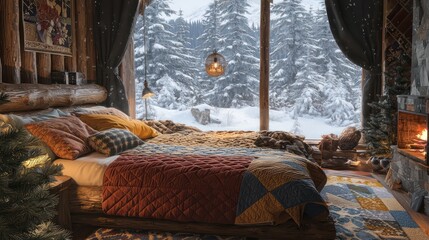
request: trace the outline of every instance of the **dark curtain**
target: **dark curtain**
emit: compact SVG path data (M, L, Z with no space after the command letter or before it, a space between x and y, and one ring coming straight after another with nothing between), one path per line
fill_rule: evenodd
M105 106L114 107L128 114L129 112L129 105L124 86L122 80L119 75L118 67L124 55L130 38L133 31L135 20L137 15L139 0L96 0L94 11L94 37L97 61L97 84L104 86L108 92L108 96L104 104Z
M335 40L346 57L359 66L363 67L362 98L362 125L365 127L371 113L371 109L367 104L376 100L377 95L381 94L382 87L381 72L382 50L382 32L383 10L383 0L325 0L330 27Z

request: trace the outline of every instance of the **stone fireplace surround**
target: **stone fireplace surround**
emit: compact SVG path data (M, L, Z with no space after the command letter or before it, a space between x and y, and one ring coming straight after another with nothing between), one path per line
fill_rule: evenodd
M413 50L412 65L412 84L411 95L420 96L429 96L429 13L429 1L425 0L414 0L413 7ZM426 195L429 195L429 167L425 164L409 155L399 152L397 147L393 145L393 157L391 165L391 169L394 180L401 180L402 188L411 194L422 189L426 191ZM429 198L425 198L425 212L429 213Z

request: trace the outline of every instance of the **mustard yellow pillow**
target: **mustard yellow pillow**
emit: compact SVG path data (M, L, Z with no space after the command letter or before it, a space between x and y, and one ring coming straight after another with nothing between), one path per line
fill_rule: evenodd
M80 120L96 130L101 131L107 130L113 128L126 129L133 133L142 139L146 139L156 137L158 134L156 130L147 125L143 122L139 120L131 119L128 120L114 115L102 114L85 114L79 116Z

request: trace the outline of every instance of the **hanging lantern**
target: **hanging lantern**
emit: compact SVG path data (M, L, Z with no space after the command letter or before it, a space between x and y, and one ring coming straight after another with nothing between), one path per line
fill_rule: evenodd
M225 72L226 65L226 61L224 57L216 52L215 50L213 53L208 56L205 62L205 68L208 75L213 77L217 77L223 75Z
M148 87L148 84L146 80L145 80L144 84L144 88L142 92L142 98L145 99L150 98L155 95L153 91Z

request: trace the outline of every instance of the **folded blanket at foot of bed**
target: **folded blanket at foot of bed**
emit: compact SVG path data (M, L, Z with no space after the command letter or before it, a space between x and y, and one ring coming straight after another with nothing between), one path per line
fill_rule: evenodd
M326 205L319 193L326 182L326 177L323 171L315 164L303 158L280 151L238 148L228 148L190 147L152 144L148 143L123 154L109 166L104 175L102 208L106 214L169 220L184 222L196 222L230 224L275 224L283 222L291 218L299 225L304 215L312 217L326 217L328 212Z

